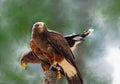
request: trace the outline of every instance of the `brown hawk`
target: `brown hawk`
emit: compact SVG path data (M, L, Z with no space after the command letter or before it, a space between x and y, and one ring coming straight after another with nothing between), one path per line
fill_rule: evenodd
M40 54L46 58L52 66L57 67L59 67L58 72L62 69L67 79L69 84L83 84L83 82L82 78L75 61L72 51L71 52L70 47L66 39L59 33L54 31L48 30L47 29L45 23L41 22L38 22L34 24L32 30L32 38L31 42L32 42L38 47L39 51L40 52L36 52L35 47L34 49L32 45L31 47L32 51L39 57L40 56L36 54Z
M47 30L44 23L40 22L36 23L33 27L32 35L32 39L30 43L31 49L23 55L23 57L21 61L21 62L24 67L27 66L23 63L39 63L41 64L44 71L48 70L51 65L51 64L55 66L59 65L63 70L67 77L69 84L73 84L73 83L70 82L74 82L74 84L76 84L78 83L76 82L81 82L81 83L78 84L83 84L82 83L82 80L77 67L75 62L74 59L73 55L70 50L69 47L77 46L76 45L77 41L78 43L86 36L91 32L90 30L83 33L84 34L78 35L80 34L76 35L65 36L65 38L61 37L63 36L59 34L59 33ZM68 69L64 69L68 67L70 69L66 70ZM44 41L43 42L43 43L40 42ZM40 33L40 37L39 35ZM66 41L67 39L67 43ZM65 45L66 47L64 47ZM67 46L68 48L66 48ZM60 44L61 43L63 44ZM68 52L65 52L66 51Z
M47 71L51 65L57 66L57 65L61 67L66 75L68 80L69 84L78 84L79 81L79 84L82 84L82 80L77 67L75 62L74 59L72 52L71 52L69 47L71 47L72 50L72 47L76 46L76 43L80 43L83 38L89 34L90 34L91 31L90 30L85 32L82 34L66 36L65 37L64 39L63 36L56 32L51 31L47 30L44 23L40 22L39 22L35 24L34 23L32 34L32 39L30 43L31 49L25 53L24 52L23 57L21 61L23 67L27 66L26 65L25 63L39 63L41 64L44 71ZM43 46L41 43L43 40ZM62 43L62 44L59 43L63 42ZM67 39L67 43L66 41Z
M37 64L35 63L40 64L41 64L43 71L45 71L49 70L50 66L50 64L48 60L43 56L40 54L36 54L30 49L29 49L23 53L21 60L21 64L24 69L25 69L27 64L30 63L32 63ZM86 31L81 34L77 34L64 36L64 37L67 41L72 51L75 49L77 44L81 43L84 39L84 38L90 34L92 34L90 33L94 30L90 29ZM39 49L31 40L30 45L33 46L35 49L35 51L39 51ZM35 56L38 55L40 56Z

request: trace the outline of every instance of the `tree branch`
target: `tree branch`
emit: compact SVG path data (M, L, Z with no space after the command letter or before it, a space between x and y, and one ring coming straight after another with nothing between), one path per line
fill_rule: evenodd
M49 70L45 72L44 73L43 80L42 78L41 84L56 84L57 78L57 72L55 68L51 67L50 70Z

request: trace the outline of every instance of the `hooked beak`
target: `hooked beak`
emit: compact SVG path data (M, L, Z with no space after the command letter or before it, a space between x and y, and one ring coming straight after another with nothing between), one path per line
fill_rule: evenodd
M44 25L40 24L39 23L38 28L42 28L43 26Z
M22 68L25 69L26 69L27 65L27 63L23 61L21 63Z

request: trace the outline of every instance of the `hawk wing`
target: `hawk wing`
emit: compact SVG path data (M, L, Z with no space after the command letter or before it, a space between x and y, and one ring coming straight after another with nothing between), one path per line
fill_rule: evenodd
M75 66L76 66L76 64L74 60L75 60L74 56L71 50L70 49L69 45L65 39L64 37L59 34L55 34L51 32L49 36L50 36L52 37L48 38L48 40L52 47L56 53L57 54L58 54L64 58L70 63Z
M60 57L64 59L59 63L58 63L63 69L64 73L65 73L69 84L83 84L83 81L80 73L77 67L73 54L71 51L69 46L67 42L63 36L59 34L53 33L51 32L49 36L48 40L54 51L55 52L55 56L62 56Z

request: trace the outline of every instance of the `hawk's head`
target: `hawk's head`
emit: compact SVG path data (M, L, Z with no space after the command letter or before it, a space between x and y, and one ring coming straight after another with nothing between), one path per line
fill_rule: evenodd
M41 33L46 31L46 26L44 22L35 22L37 23L33 24L33 31L39 31L37 32Z
M23 69L26 69L27 63L28 63L26 59L27 59L24 55L21 60L21 65Z
M29 49L29 50L25 52L22 56L21 61L21 65L23 69L26 69L28 63L31 63L33 60L33 55L31 49Z

